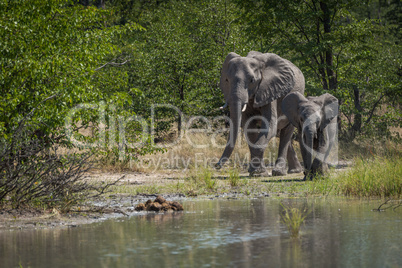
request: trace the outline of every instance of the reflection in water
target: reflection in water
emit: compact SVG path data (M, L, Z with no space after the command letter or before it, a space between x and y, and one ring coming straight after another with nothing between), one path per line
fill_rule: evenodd
M132 217L112 220L71 229L50 229L44 230L6 231L0 232L0 259L2 267L44 267L193 267L223 267L227 266L246 267L397 267L402 265L400 242L401 238L401 211L388 211L384 213L372 212L371 208L376 207L374 203L337 200L320 200L308 201L299 199L281 200L288 206L308 207L310 211L302 228L300 240L290 238L288 231L280 222L281 201L270 198L246 200L220 200L188 201L184 202L185 212L158 214L135 213Z

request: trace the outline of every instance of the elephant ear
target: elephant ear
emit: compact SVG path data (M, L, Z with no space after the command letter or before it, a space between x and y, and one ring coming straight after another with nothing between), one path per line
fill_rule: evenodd
M292 92L287 95L282 101L281 106L282 113L285 114L289 121L292 125L298 128L300 127L300 116L302 103L307 102L307 99L301 93L297 92Z
M234 58L239 57L241 56L233 52L232 52L228 54L223 64L221 72L220 85L221 90L224 95L225 101L228 102L229 96L229 90L230 92L229 83L226 81L227 77L227 73L229 66L229 62Z
M338 116L339 108L339 106L338 99L332 95L328 93L326 93L322 95L317 97L309 97L308 99L319 105L321 108L322 118L320 126L321 131L322 130L328 126L331 122L332 120Z
M254 96L254 107L260 107L270 103L275 100L285 96L294 88L295 82L294 77L295 75L292 69L292 63L282 58L275 54L271 53L266 53L264 54L256 52L249 52L250 57L254 58L260 61L261 65L261 81L256 92Z

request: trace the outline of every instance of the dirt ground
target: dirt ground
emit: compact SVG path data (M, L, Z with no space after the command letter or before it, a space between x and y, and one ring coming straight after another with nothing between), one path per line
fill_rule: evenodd
M0 210L0 231L16 229L32 229L55 228L69 228L76 227L83 224L88 224L105 220L110 218L114 218L128 216L135 213L134 209L136 205L149 199L154 199L157 195L148 195L144 194L135 196L123 194L112 195L107 198L101 197L95 200L91 200L92 205L87 207L77 208L73 212L62 214L55 210L41 210L30 208L26 208L17 210L13 209L8 209ZM89 174L89 180L94 181L113 182L120 178L125 177L117 184L132 185L163 185L169 182L173 179L177 180L186 176L183 172L171 173L154 173L150 174L137 172L113 173L96 173ZM176 195L163 195L167 200L179 200L184 198L184 195Z

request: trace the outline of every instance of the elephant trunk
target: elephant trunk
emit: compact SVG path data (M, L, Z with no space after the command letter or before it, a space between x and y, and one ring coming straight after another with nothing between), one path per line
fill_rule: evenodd
M315 135L314 131L308 129L304 130L302 134L303 136L301 144L302 149L303 159L305 169L305 173L307 177L311 178L312 174L310 174L311 172L313 160L314 144L314 135Z
M242 112L242 103L240 102L235 102L229 106L231 123L230 126L230 131L228 137L227 143L223 153L219 161L216 165L217 168L219 168L225 164L227 162L233 151L239 134L240 130Z

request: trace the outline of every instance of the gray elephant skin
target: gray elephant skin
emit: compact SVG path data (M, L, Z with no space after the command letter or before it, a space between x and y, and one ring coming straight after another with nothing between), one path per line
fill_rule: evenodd
M262 53L251 50L245 58L233 52L228 54L223 64L220 81L220 86L226 102L224 107L229 106L230 114L230 128L227 143L223 153L215 167L219 168L227 162L234 149L241 127L243 128L250 152L250 162L249 169L250 175L269 175L266 170L263 159L264 152L271 138L279 134L280 140L278 155L272 175L276 176L302 172L302 167L291 144L291 137L295 128L282 113L281 108L282 99L289 93L294 92L304 93L305 87L305 80L301 71L291 62L272 53ZM288 163L288 170L286 166L286 159Z
M282 102L282 110L293 126L297 127L298 131L298 137L302 154L305 171L305 175L304 180L311 179L318 174L324 174L328 169L327 159L331 149L335 143L337 132L337 119L339 108L338 99L332 95L327 93L317 97L306 97L302 94L298 92L294 92L287 95Z

